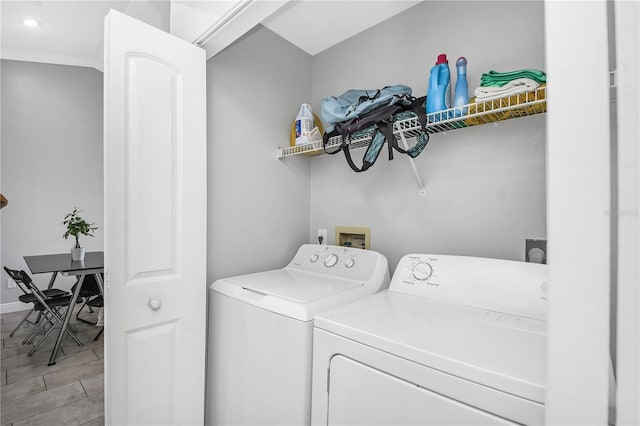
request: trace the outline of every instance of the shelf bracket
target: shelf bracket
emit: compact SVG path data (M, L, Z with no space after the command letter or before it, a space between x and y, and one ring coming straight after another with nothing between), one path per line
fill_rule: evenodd
M426 196L426 189L418 171L417 167L413 158L409 157L409 161L419 187L419 196ZM404 132L399 132L402 143L405 150L409 150L409 148Z

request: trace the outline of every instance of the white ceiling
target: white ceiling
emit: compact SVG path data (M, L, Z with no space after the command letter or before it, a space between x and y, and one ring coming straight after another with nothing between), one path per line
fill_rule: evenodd
M110 9L118 10L145 22L168 31L170 5L169 1L95 1L91 0L59 1L46 0L38 1L21 0L15 1L0 1L1 27L1 39L0 50L1 58L94 67L102 69L104 18ZM40 26L33 28L26 27L22 22L29 17L40 22Z
M27 0L2 1L0 2L1 28L0 57L7 59L66 64L102 68L103 22L108 10L113 8L169 32L170 12L170 0L95 1L91 0L60 1L50 0L33 1ZM286 4L262 23L270 29L308 53L314 55L405 10L421 1L369 0L349 1L327 0L295 0ZM37 19L42 25L35 28L28 28L22 22L27 18Z
M265 26L311 55L315 55L421 2L423 0L371 1L362 0L350 1L326 0L296 0L286 4L263 22Z

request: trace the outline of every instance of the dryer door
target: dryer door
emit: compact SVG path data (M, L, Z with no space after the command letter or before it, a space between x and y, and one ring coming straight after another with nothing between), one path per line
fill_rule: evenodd
M516 424L428 390L338 354L331 359L329 374L329 396L328 425L417 425L494 425L498 424L509 425Z

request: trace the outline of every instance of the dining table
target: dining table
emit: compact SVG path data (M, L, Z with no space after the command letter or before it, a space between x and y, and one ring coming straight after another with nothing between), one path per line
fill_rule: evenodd
M56 364L56 357L62 343L67 328L73 314L73 308L76 304L86 275L94 275L104 301L103 281L102 276L104 272L104 251L96 251L94 252L86 252L83 260L79 261L72 260L70 253L36 255L23 257L29 269L32 274L51 273L51 277L49 281L48 288L52 288L58 274L65 276L74 276L78 277L78 281L70 303L65 315L62 325L48 363L49 366Z

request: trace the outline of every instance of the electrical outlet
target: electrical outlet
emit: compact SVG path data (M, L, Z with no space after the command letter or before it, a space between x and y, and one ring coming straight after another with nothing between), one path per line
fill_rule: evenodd
M11 278L7 278L7 288L16 288L16 284Z
M318 239L318 243L322 245L326 245L327 243L327 229L318 229L317 235Z

